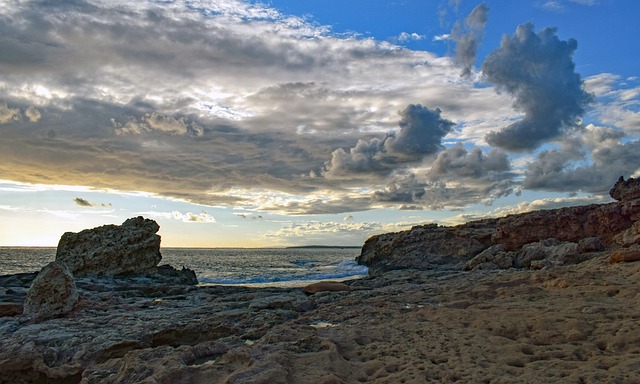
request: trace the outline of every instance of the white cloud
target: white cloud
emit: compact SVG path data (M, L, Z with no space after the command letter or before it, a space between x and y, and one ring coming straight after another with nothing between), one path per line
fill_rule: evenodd
M20 110L16 108L11 108L5 103L0 103L0 124L5 124L11 122L20 120L21 116Z
M29 106L25 111L25 116L32 122L36 122L41 119L41 114L39 110L33 106Z
M412 33L402 32L395 38L398 42L402 43L410 41L417 41L425 39L426 37L425 35L421 35L417 33Z
M173 211L169 212L163 211L146 211L144 212L138 212L137 214L157 219L174 220L186 223L215 223L216 221L214 217L204 211L197 213L189 212L183 213L179 211Z
M451 35L449 34L443 34L439 35L435 35L432 39L432 41L446 41L451 40Z

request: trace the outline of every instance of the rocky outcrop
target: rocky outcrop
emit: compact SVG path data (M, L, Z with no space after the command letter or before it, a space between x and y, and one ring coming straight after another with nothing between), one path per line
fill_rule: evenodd
M63 234L59 242L56 255L56 261L66 266L74 276L112 276L122 274L141 274L153 272L161 259L160 246L160 236L155 233L159 230L159 226L155 221L138 217L127 219L122 225L106 225L76 233L68 232Z
M640 179L625 180L621 178L610 192L612 197L620 201L607 204L570 207L517 214L493 220L482 220L455 227L442 227L435 225L419 226L407 231L374 236L367 240L357 261L368 266L370 275L378 275L386 271L396 269L431 269L439 265L457 266L462 263L465 270L478 269L531 268L538 269L582 261L591 253L622 246L626 247L640 243Z
M561 241L577 242L584 238L591 237L598 237L606 244L614 243L614 237L622 231L630 227L633 223L632 216L636 209L627 209L623 203L611 203L611 204L570 207L548 210L535 211L516 215L510 215L498 220L495 232L492 239L492 243L504 245L506 250L516 251L526 244L549 238L555 238Z
M366 241L356 262L369 266L369 274L374 275L393 269L431 269L448 265L452 267L459 266L475 256L490 245L491 236L494 230L495 220L482 220L454 227L445 227L434 224L419 226L414 226L411 230L374 236Z
M619 201L628 201L640 199L640 178L630 178L625 181L623 176L621 176L610 191L609 193L612 198Z
M24 303L24 314L31 317L37 322L57 317L63 316L71 312L74 306L78 301L79 295L74 278L64 265L57 262L51 262L41 270L34 280L30 288L27 292L26 299Z

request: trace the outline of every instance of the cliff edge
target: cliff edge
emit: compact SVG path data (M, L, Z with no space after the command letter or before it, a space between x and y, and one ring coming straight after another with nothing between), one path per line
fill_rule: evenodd
M640 179L631 178L625 181L622 176L610 191L610 196L618 201L611 203L544 210L506 216L501 218L480 220L452 227L441 226L434 224L416 226L406 231L376 235L366 241L357 260L359 264L369 266L369 275L379 275L386 271L398 269L416 269L420 270L441 268L488 269L525 268L538 269L554 266L582 262L598 252L627 250L633 253L640 242Z

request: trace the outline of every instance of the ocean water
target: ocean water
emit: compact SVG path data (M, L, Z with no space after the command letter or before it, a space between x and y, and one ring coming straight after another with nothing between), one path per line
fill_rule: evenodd
M183 266L194 270L201 284L264 286L301 286L315 281L352 279L367 276L367 267L356 265L355 258L361 250L354 248L287 248L255 249L213 248L209 249L177 248L161 248L162 260L159 264L169 264L179 269ZM0 247L0 275L39 271L42 267L55 259L56 248L32 247Z

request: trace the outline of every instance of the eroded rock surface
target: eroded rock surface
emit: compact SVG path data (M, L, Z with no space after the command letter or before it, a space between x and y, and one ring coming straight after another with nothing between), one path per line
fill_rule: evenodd
M155 221L141 217L129 218L121 225L106 225L76 233L68 232L62 235L57 248L56 261L66 266L74 276L112 276L120 274L142 274L154 271L161 259L160 246L160 236L155 233L159 230L159 226Z
M74 278L65 266L57 262L51 262L41 270L33 281L30 288L27 292L24 304L24 314L31 317L37 322L52 318L63 316L71 312L74 306L78 301L79 295Z

